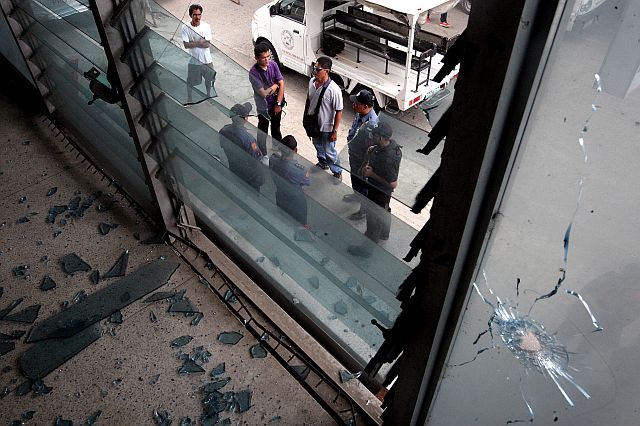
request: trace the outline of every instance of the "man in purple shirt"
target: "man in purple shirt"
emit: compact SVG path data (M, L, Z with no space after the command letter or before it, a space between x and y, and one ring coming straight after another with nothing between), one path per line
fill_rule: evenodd
M280 127L284 97L284 81L282 75L276 62L272 61L270 47L265 43L260 43L255 46L254 51L256 63L249 71L249 76L254 92L254 97L258 114L258 127L260 131L258 134L258 145L263 155L267 155L266 140L266 135L269 129L269 121L271 124L271 134L272 138L280 141L282 138Z

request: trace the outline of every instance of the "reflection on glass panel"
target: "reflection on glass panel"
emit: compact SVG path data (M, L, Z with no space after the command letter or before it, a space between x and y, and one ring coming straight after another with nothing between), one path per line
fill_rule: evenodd
M78 33L82 33L99 43L100 39L92 14L87 5L75 0L20 0L15 2L18 7L26 11L42 24L48 27L50 25L64 27L64 32L69 33L69 28L74 28Z
M613 4L606 2L581 3L593 13L580 13L578 2L568 26L560 28L554 42L553 61L545 67L541 89L535 96L532 116L528 119L524 140L499 209L501 217L491 234L476 280L477 291L472 290L431 411L429 424L501 424L515 420L586 425L637 424L638 363L640 359L639 318L637 306L637 283L640 270L636 255L640 249L635 231L640 225L636 212L640 207L640 198L635 186L638 176L638 112L640 108L640 92L633 82L640 65L640 54L637 48L638 2L624 1ZM487 321L492 325L493 338L485 332Z
M85 72L93 68L98 75L94 75L96 80L108 86L109 84L105 76L107 60L101 47L64 19L57 16L37 2L25 2L28 11L21 9L15 14L19 19L36 20L31 22L22 38L27 42L38 47L34 49L35 55L31 58L45 72L40 79L50 90L50 95L47 100L56 107L55 118L77 137L80 144L106 168L119 184L123 186L146 208L151 208L152 203L141 167L137 160L137 154L129 133L129 128L119 104L108 104L99 99L89 104L95 96L89 88L90 80L85 77Z
M415 151L424 146L428 139L428 132L401 121L382 111L378 116L379 123L386 123L391 129L390 139L401 149L401 161L397 176L397 186L393 192L391 197L410 207L414 204L416 196L438 167L440 162L441 147L434 151L428 157ZM358 129L348 143L339 153L341 165L350 172L352 181L362 174L363 167L370 162L372 156L365 153L366 148L377 144L375 135L378 124L369 123L362 125L355 124ZM367 179L370 185L381 188L380 184L374 179Z

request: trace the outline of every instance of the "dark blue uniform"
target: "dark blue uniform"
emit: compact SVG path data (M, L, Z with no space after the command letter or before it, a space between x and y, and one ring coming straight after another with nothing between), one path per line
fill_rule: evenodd
M389 205L393 189L382 185L382 183L368 177L367 184L367 197L383 209L373 209L367 212L367 229L365 235L375 242L377 242L381 239L388 239L390 230L391 220ZM373 146L369 149L368 165L372 168L374 173L386 181L390 183L398 180L399 169L402 156L401 147L392 139L389 145L383 148L377 145Z
M259 161L263 155L257 145L256 141L246 129L243 125L227 124L220 131L221 137L221 145L227 157L229 164L229 169L255 189L259 191L264 181L264 177Z
M278 154L274 154L270 157L269 166L275 173L274 180L277 188L276 195L276 202L277 206L286 212L303 225L307 224L307 201L302 187L310 185L309 173L306 168L293 159L285 158Z

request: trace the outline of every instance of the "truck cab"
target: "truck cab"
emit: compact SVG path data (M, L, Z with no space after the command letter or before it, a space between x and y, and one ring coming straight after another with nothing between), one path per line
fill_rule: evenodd
M449 38L428 32L421 28L418 22L423 22L428 10L442 4L443 0L312 0L275 0L256 10L252 20L252 38L254 43L266 42L270 45L274 59L282 65L304 75L311 76L312 65L318 56L330 56L333 61L332 78L347 92L367 88L373 92L380 107L391 111L408 109L441 90L449 83L450 75L438 84L431 79L439 70L442 56L458 36Z

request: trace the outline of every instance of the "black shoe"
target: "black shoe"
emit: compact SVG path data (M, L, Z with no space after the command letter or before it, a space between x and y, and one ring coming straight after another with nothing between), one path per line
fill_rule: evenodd
M352 245L347 248L348 253L354 256L362 257L364 258L368 258L371 256L371 252L362 246Z
M356 220L361 220L366 218L366 211L362 210L360 210L350 215L349 218L351 220L358 221Z
M335 185L339 184L342 180L342 173L338 172L339 173L333 173L333 177L337 179L334 182Z
M323 170L328 170L329 168L330 167L326 164L318 162L317 164L316 162L316 167L318 167Z

